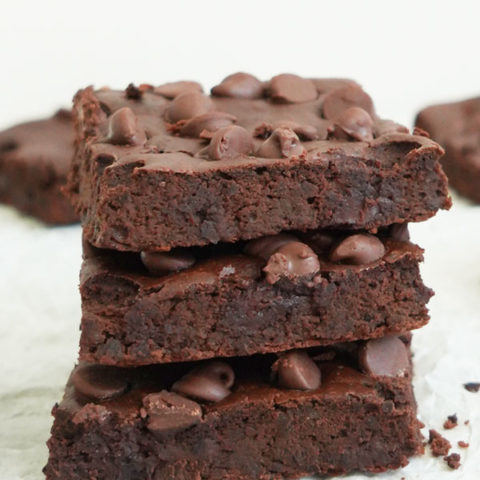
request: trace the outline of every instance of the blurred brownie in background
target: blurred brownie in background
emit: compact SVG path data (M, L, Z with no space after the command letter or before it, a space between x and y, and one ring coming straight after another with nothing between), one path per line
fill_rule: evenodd
M49 224L67 224L77 222L78 218L66 197L61 190L66 181L66 176L69 169L73 154L73 134L72 117L70 112L62 109L55 113L51 118L25 123L15 126L0 133L0 202L14 206L23 212L38 218Z
M480 97L458 102L438 105L426 108L419 113L416 120L416 125L429 133L431 137L445 148L446 153L441 162L450 184L457 192L475 202L480 204Z

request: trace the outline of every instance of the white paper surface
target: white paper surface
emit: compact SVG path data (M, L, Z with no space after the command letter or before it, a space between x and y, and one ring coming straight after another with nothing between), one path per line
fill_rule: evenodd
M80 226L48 228L5 207L0 208L0 480L31 480L44 478L41 472L47 458L46 442L52 421L50 411L54 403L60 400L67 375L74 364L78 349L80 302L77 288L81 254ZM480 379L480 209L455 198L454 208L449 212L442 212L432 220L411 226L412 240L427 250L422 270L425 283L437 292L430 303L432 320L428 326L418 331L414 337L415 389L419 406L419 418L430 428L435 428L452 442L452 452L460 452L463 466L457 471L450 470L441 458L433 458L428 450L424 457L413 459L405 469L373 477L383 480L455 480L462 479L475 480L480 478L480 393L468 393L461 384ZM458 414L459 427L444 432L442 427L447 415ZM463 440L471 444L468 449L458 449L457 440ZM350 480L372 478L362 475L351 475Z

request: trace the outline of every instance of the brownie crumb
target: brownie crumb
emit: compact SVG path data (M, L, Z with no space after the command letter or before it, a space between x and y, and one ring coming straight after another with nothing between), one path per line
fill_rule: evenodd
M462 441L458 441L458 446L461 448L467 448L469 447L469 443L466 442L461 440Z
M460 455L456 453L453 453L449 455L444 457L444 459L448 466L452 469L458 469L460 465L460 459L461 459Z
M470 383L465 383L464 386L465 389L470 392L475 393L479 392L480 388L480 383L478 382L468 382Z
M454 414L449 416L448 416L446 421L444 422L443 427L445 429L450 429L455 428L458 424L458 419L456 414Z
M464 425L469 425L470 421L470 419L469 421L468 419L464 421Z
M125 92L128 99L139 100L140 100L143 94L143 91L132 83L130 83L127 87Z
M447 455L451 447L451 443L439 433L433 429L429 429L429 439L428 443L430 444L431 448L432 454L437 457L439 456L443 456Z

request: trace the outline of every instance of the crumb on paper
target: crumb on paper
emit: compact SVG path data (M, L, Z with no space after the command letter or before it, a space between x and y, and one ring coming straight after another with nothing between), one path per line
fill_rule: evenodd
M444 460L451 469L457 469L459 468L461 464L460 462L461 458L459 454L457 453L453 453L449 455L444 457Z
M468 391L474 393L475 393L479 392L480 388L480 383L478 382L469 382L464 384L464 388Z
M451 448L451 443L439 433L433 429L429 429L429 439L428 443L430 444L431 450L433 455L437 457L440 456L446 456Z
M469 443L468 443L464 441L461 440L457 442L459 447L462 448L467 448L469 447Z
M443 427L445 429L450 429L455 428L458 424L458 419L456 414L454 414L448 416L446 421L444 422Z

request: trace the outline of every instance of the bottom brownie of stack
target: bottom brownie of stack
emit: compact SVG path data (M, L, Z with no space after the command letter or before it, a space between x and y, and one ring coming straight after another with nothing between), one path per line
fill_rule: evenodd
M53 409L55 419L49 444L50 456L45 472L48 479L185 479L291 479L309 475L336 474L354 471L377 472L406 465L408 457L423 452L422 440L411 383L410 335L404 335L273 354L127 368L81 364L72 372L63 401Z

